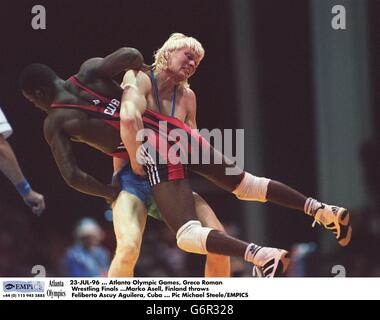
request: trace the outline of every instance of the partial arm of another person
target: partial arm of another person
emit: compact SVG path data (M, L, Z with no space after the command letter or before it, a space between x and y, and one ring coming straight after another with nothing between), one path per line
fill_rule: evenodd
M72 150L72 146L69 137L65 134L64 129L57 124L57 121L51 121L45 120L44 130L45 138L49 145L61 174L68 185L73 188L83 193L105 198L108 203L112 203L117 197L120 190L118 186L106 185L100 182L90 175L81 170L78 166Z
M4 137L0 133L0 169L7 177L11 181L18 191L23 198L26 204L31 207L33 212L40 215L45 208L44 196L34 191L30 186L23 174L16 157L12 148Z
M111 79L117 76L126 70L143 68L141 69L149 68L143 62L143 57L139 51L135 48L123 47L103 58L93 58L88 60L83 63L80 69L79 74L86 74L91 76L107 78Z
M141 164L138 160L138 153L142 143L136 139L138 131L144 129L142 116L147 106L147 101L146 97L151 88L150 79L144 72L131 70L125 74L123 81L123 88L124 90L121 103L120 120L121 118L121 138L128 152L130 159L132 168L136 175L144 175L144 171Z

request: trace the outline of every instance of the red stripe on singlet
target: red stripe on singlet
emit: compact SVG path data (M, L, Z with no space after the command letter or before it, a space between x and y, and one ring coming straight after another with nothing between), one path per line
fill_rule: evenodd
M81 88L85 91L94 96L103 102L108 103L112 100L99 94L93 91L80 82L75 76L71 76L68 80L74 84Z
M195 130L193 130L181 121L179 119L163 115L158 113L151 110L146 109L143 116L143 121L153 126L157 129L160 128L159 121L164 121L168 122L168 126L169 136L171 131L170 125L183 130L189 135L190 135L192 140L194 140L200 147L201 152L205 152L209 150L210 146L209 142L203 137ZM191 155L192 149L192 141L188 146L189 150L188 150ZM151 119L147 116L144 117L145 113L156 120ZM164 132L164 130L161 131Z
M189 127L183 122L177 118L163 115L157 112L155 112L149 109L146 109L143 115L143 119L144 118L144 114L150 115L158 119L158 121L165 121L176 127L180 128L184 130L188 133L191 134L191 128Z
M99 111L100 107L91 105L86 105L66 104L51 104L50 106L54 108L69 108L82 110L91 111L104 115L105 115L104 112ZM110 120L102 119L98 119L103 121L108 125L109 125L118 130L120 130L120 120L115 118L114 120ZM119 113L115 113L116 116Z
M108 125L109 125L118 130L120 130L120 121L119 121L115 119L116 120L102 120Z
M176 164L178 165L170 165L166 168L168 168L168 181L184 179L186 175L185 174L185 166L180 164Z
M58 104L54 103L49 106L54 107L61 108L63 107L79 109L85 110L92 111L99 113L100 113L97 106L91 105L86 105L68 104Z
M180 149L182 154L187 154L191 152L191 144L187 142L186 146L180 143L183 140L176 142L175 137L171 133L172 129L167 127L166 130L157 122L149 118L145 117L143 121L150 124L155 127L155 129L147 128L153 130L156 134L155 133L156 139L156 143L155 145L160 156L168 161L168 152L170 148L167 144L172 145L176 144ZM160 145L165 145L165 148L160 148ZM168 137L170 137L171 141L168 140ZM182 129L181 127L177 129ZM166 153L162 153L162 151ZM165 120L160 120L163 121ZM187 133L190 134L192 133Z

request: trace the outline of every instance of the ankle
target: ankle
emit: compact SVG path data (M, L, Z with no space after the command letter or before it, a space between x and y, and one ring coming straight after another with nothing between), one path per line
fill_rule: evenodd
M244 257L245 261L249 262L254 263L255 258L257 253L262 247L259 246L253 243L252 243L248 245L245 252L245 256Z
M323 204L319 201L310 197L306 200L304 207L304 210L305 214L315 217L316 214L319 209L323 209L325 205Z

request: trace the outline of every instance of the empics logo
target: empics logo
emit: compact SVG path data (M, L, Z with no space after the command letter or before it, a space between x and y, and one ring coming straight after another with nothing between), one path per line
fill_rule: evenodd
M15 285L14 285L10 283L9 283L5 285L4 284L4 289L9 290L9 291L14 288L15 288Z
M38 281L5 281L7 282L3 282L3 291L6 292L14 291L19 292L44 292L44 282Z

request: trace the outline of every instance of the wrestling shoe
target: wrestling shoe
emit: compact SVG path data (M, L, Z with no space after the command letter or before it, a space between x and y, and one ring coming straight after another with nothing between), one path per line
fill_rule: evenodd
M317 210L314 217L315 221L314 220L313 227L314 227L316 222L317 223L323 226L327 229L333 232L338 242L342 246L347 246L351 239L352 232L352 228L350 222L350 216L348 210L342 207L332 206L321 203L321 206Z
M253 277L268 277L268 278L281 276L285 273L289 265L290 261L290 255L288 251L280 249L267 247L255 247L256 251L254 254L254 265L252 273Z
M252 276L255 277L264 277L263 269L262 268L255 265L254 266L252 272Z

